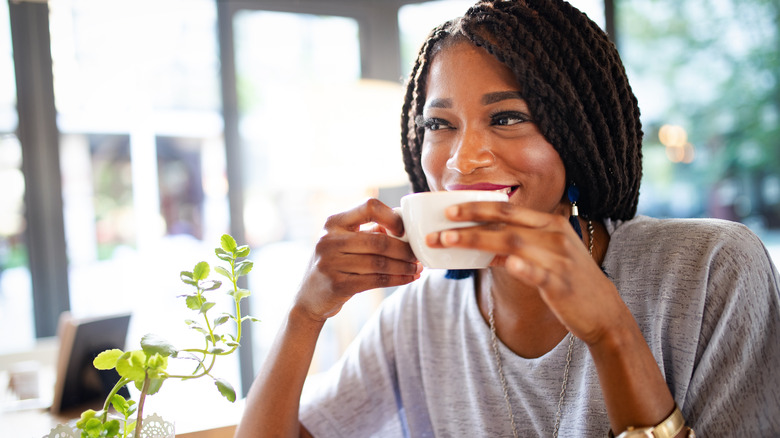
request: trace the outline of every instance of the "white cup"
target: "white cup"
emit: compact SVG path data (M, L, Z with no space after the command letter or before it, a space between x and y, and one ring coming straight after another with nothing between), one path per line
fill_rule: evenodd
M496 254L479 250L459 248L432 248L426 245L425 238L427 234L444 230L474 226L477 222L455 222L447 219L444 212L447 207L467 202L480 202L484 201L507 202L509 197L506 193L491 191L469 190L422 192L404 196L401 200L401 206L395 210L401 214L404 223L405 233L400 239L409 243L417 259L427 268L456 269L479 269L487 267Z

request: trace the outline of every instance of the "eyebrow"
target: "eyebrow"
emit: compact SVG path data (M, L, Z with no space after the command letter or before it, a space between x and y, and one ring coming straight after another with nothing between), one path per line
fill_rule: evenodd
M522 100L523 98L519 91L503 91L499 92L494 92L485 94L480 101L484 106L505 100L514 99L518 99ZM453 104L451 98L434 98L424 106L427 108L451 108Z
M425 107L430 108L451 108L452 106L452 99L446 98L433 98L429 103L425 105Z
M502 91L500 92L496 92L485 94L482 98L482 104L487 105L495 103L503 100L514 99L524 99L519 91Z

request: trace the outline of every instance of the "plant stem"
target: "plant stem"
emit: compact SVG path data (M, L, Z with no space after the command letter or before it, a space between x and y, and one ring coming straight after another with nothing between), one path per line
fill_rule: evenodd
M149 387L150 383L150 379L147 372L145 375L144 383L142 387L138 405L136 421L136 425L133 437L136 438L140 438L140 433L142 429L143 421L143 411L145 400Z
M103 406L103 412L101 420L102 424L106 422L108 413L109 406L114 395L124 386L131 382L132 380L125 378L120 378L120 379L111 390L106 399Z

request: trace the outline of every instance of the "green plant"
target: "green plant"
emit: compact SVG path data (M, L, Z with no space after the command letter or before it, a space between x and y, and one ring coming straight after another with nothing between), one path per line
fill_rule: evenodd
M192 271L181 271L181 280L194 288L194 292L182 296L188 308L197 314L196 318L185 321L189 328L203 334L203 346L198 348L177 349L157 335L149 334L141 338L141 350L125 351L114 349L103 351L92 362L98 370L115 369L120 378L108 395L100 411L88 410L83 412L76 426L82 438L139 437L142 425L145 396L157 393L167 379L191 380L207 376L213 379L219 392L231 402L236 400L236 392L227 381L210 375L218 356L229 356L239 348L242 335L242 323L246 320L258 321L253 317L241 315L241 300L249 296L251 291L238 287L238 279L251 271L253 262L245 259L250 253L248 245L238 246L232 236L226 234L221 237L221 246L215 250L217 258L228 263L229 267L215 266L214 271L228 279L230 287L227 293L234 301L234 314L224 312L213 318L208 313L216 304L212 299L212 294L223 286L221 281L209 279L211 268L207 261L197 263ZM176 375L167 373L169 359L195 360L195 368L190 375ZM139 401L127 400L117 392L132 382L140 392ZM124 418L120 420L108 418L111 406ZM229 331L230 322L235 323L235 335Z

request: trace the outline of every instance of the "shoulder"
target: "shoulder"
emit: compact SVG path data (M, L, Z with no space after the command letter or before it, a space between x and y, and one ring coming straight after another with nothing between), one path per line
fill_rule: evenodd
M618 223L609 221L607 227L611 234L610 249L621 251L645 251L651 254L661 251L668 257L694 257L714 260L721 257L748 259L757 262L765 268L769 268L770 260L767 252L760 239L752 231L742 224L718 219L660 219L643 216L638 216L632 220Z

